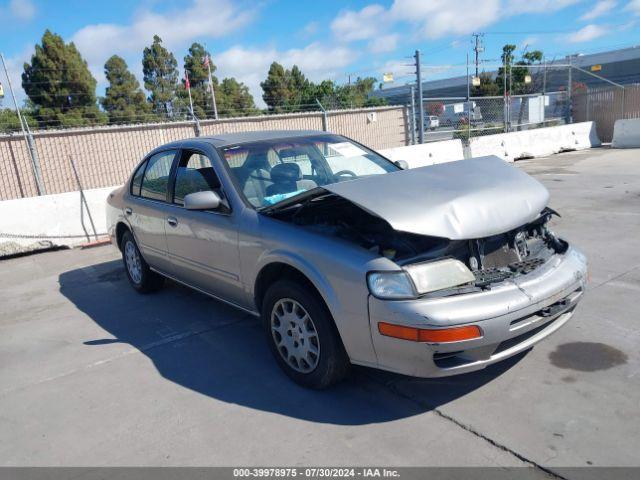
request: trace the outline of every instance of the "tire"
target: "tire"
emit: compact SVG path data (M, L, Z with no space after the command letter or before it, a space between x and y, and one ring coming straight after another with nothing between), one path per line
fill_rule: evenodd
M121 243L122 249L122 256L126 274L131 286L137 291L144 294L154 292L162 288L164 281L164 277L152 271L147 263L142 256L135 241L130 231L126 231L123 235Z
M330 314L322 299L299 283L291 280L282 280L273 284L265 294L261 316L268 344L277 363L290 378L302 386L314 389L324 389L340 381L348 374L350 367L349 359Z

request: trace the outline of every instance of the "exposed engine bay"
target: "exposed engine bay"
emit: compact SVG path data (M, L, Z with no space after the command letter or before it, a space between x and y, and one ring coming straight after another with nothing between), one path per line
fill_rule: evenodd
M497 235L478 239L456 240L421 235L394 230L384 219L370 213L346 199L334 194L325 193L268 213L272 217L304 227L320 233L337 237L356 244L363 248L394 261L401 266L435 259L454 258L463 262L473 273L476 279L473 284L457 292L491 288L491 285L533 271L548 260L552 255L566 251L568 245L554 235L547 226L550 219L556 212L546 207L535 220L513 230Z

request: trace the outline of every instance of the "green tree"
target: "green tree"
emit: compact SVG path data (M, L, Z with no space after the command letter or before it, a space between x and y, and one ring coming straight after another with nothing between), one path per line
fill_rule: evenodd
M232 78L224 78L216 93L220 92L219 99L217 96L218 106L218 110L221 115L228 116L245 116L254 115L259 112L256 107L253 98L246 85Z
M362 78L358 77L354 83L339 86L335 89L338 102L338 107L347 108L357 108L384 105L386 104L386 99L375 97L368 97L375 87L378 81L373 77L368 77Z
M35 109L35 115L42 127L77 126L106 122L106 116L98 109L96 94L96 81L90 73L87 63L82 57L73 42L66 44L60 36L46 30L43 35L40 45L36 45L30 63L25 62L22 77L22 86Z
M176 97L179 74L177 68L177 62L173 54L166 49L162 44L162 40L158 35L154 35L152 45L144 49L142 58L144 86L150 92L149 101L152 106L152 111L157 114L170 117L179 113L180 107L180 102Z
M506 89L509 94L518 94L529 93L535 90L535 83L531 81L530 85L525 82L525 76L530 75L530 70L527 66L541 63L544 54L538 50L524 53L519 61L515 62L515 54L516 46L512 44L507 44L503 46L503 52L501 56L503 66L499 68L495 83L498 87L499 92L504 92L504 82L506 82Z
M117 55L114 55L105 62L105 75L110 85L106 88L105 96L101 100L101 104L103 108L108 115L110 123L137 122L142 122L149 119L150 106L147 102L144 94L137 79L129 70L125 60Z
M480 86L473 86L471 89L471 95L476 97L481 96L498 96L502 95L502 91L496 82L492 77L490 73L482 72L479 76L480 82Z
M10 108L2 108L0 111L0 133L6 133L17 132L21 130L20 122L14 109ZM33 112L27 109L21 108L21 114L27 121L30 128L36 128L38 124Z
M264 93L262 97L267 106L269 111L274 112L281 112L288 106L291 94L289 88L289 82L287 73L282 65L274 61L270 66L266 79L260 84Z

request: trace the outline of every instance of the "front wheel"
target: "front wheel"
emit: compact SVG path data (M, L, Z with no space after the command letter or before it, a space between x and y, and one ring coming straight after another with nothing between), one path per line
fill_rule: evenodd
M158 290L164 285L164 277L152 271L142 256L131 232L127 231L123 235L121 244L123 261L128 280L135 290L141 293L150 293Z
M349 360L331 316L321 298L291 280L282 280L272 285L266 293L262 310L262 321L270 348L278 364L287 375L298 383L306 387L317 389L325 388L342 380L348 372L350 365Z

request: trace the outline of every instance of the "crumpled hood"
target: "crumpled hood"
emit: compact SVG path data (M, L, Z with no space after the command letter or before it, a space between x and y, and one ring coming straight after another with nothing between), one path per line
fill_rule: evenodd
M371 213L385 219L395 230L456 240L483 238L508 231L534 220L548 203L549 193L542 184L516 167L495 156L488 156L366 177L321 187L350 201Z

